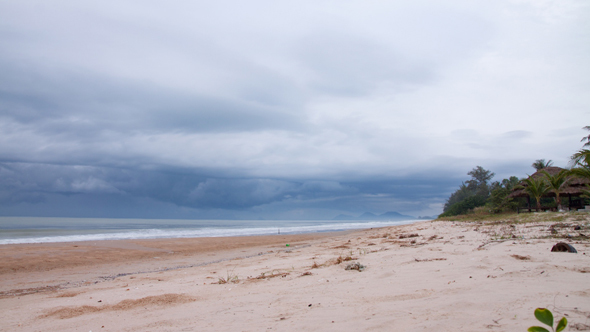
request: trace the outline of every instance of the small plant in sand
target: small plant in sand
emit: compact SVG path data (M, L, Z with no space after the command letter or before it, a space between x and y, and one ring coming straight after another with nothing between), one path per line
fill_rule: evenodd
M345 261L350 261L355 259L350 255L346 256L340 255L336 258L335 263L336 264L340 264Z
M237 283L239 283L239 278L235 273L234 275L233 270L229 271L227 271L227 274L225 278L223 277L218 278L218 284Z
M553 315L549 309L543 308L537 308L534 312L535 317L541 322L549 326L553 332L558 332L563 331L567 325L567 320L564 316L558 323L555 329L553 327L554 320ZM537 326L533 326L527 329L530 332L550 332L549 330L543 327Z

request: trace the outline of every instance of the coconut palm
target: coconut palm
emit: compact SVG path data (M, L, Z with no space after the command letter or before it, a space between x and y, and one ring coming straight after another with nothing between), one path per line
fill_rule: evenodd
M583 145L586 146L590 146L590 135L583 137L581 141L582 142L586 141L587 142ZM584 127L582 128L589 131L590 131L590 126L586 126Z
M569 172L565 170L561 170L558 174L552 175L543 169L541 172L545 175L545 179L549 189L555 193L556 197L556 201L558 206L558 210L562 210L560 194L564 186L566 186L569 181L568 174L569 176Z
M573 168L569 170L570 175L572 175L578 177L590 179L590 168L588 167L576 167L578 168Z
M546 192L550 190L550 189L546 182L542 179L537 179L530 177L522 181L526 185L525 190L528 194L536 199L537 207L537 211L541 209L541 205L540 201L542 197Z
M552 166L553 164L552 160L545 162L545 159L539 159L535 161L531 166L537 170L538 171L539 171L545 168Z
M590 167L590 149L581 149L581 150L577 152L570 158L570 162L573 166L586 167L586 168Z

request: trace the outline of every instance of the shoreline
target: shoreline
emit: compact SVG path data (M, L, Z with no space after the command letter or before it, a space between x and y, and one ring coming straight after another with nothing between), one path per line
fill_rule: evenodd
M232 220L222 220L220 226L216 227L209 225L176 225L179 227L164 227L158 224L149 225L143 224L137 228L59 228L30 227L26 228L0 228L0 245L48 243L60 243L129 240L153 240L201 238L279 235L294 235L358 230L372 228L394 226L409 224L427 220L361 220L341 221L327 220L321 221L291 220L287 224L279 222L271 227L263 224L235 225L229 226L222 222L236 222ZM21 235L21 237L10 236L11 233Z
M568 238L575 225L582 225L582 233L590 230L590 216L582 220L561 222L558 228L554 222L515 224L504 223L424 221L406 225L332 233L187 239L102 241L95 243L39 244L10 245L10 250L0 250L0 263L6 267L0 275L0 309L0 331L47 331L80 330L123 331L235 331L285 330L289 331L372 330L523 330L536 323L532 313L535 307L550 307L556 316L567 314L571 325L583 331L590 318L590 289L587 285L587 277L590 272L590 240ZM558 241L566 241L575 246L579 253L551 253L550 248ZM352 262L367 267L361 272L344 270ZM30 264L36 255L40 265Z

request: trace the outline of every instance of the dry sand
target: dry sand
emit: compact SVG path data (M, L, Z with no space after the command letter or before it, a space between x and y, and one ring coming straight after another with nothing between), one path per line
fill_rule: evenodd
M422 222L410 225L341 233L280 236L88 242L30 245L0 245L0 331L524 331L532 325L538 325L532 313L536 307L548 307L559 318L566 315L570 323L566 330L590 330L590 241L579 233L590 235L589 216L579 214L551 228L554 222L516 224L472 222ZM549 252L553 245L563 241L577 248L578 254ZM366 267L363 271L345 270L346 265L357 262ZM236 282L219 283L225 279Z

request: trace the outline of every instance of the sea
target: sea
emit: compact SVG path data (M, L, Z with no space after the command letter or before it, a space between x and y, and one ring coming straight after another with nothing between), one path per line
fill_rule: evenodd
M418 219L388 221L354 220L350 221L334 220L187 220L165 219L119 219L97 218L54 218L32 217L0 217L0 245L7 244L41 243L113 240L138 239L185 238L244 236L282 234L293 234L327 232L374 228L415 223Z

